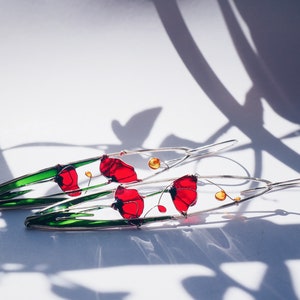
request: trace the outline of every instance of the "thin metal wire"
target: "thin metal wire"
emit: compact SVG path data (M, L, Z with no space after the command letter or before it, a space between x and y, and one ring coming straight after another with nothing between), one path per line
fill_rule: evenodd
M260 196L271 191L282 188L300 187L300 178L277 182L272 182L268 180L260 178L244 176L224 175L212 175L206 176L195 174L198 180L202 180L198 184L214 185L219 188L224 187L214 183L214 181L218 179L241 180L245 182L249 182L261 184L265 186L252 188L239 191L240 195L245 197L236 201L234 198L229 197L232 201L228 203L207 209L198 210L198 211L186 214L172 215L168 215L164 217L146 217L149 212L148 210L144 215L144 217L127 220L122 219L106 220L105 225L100 227L103 228L122 227L132 225L139 227L145 223L154 222L158 222L168 220L178 220L195 216L198 216L202 214L215 212L241 203ZM112 206L111 205L93 204L80 209L79 204L84 203L79 200L74 206L70 201L70 206L60 210L56 211L55 206L52 206L52 210L47 210L47 208L26 219L26 226L37 228L57 228L55 225L55 221L60 221L62 220L67 221L76 219L76 213L78 216L77 221L81 218L83 213L91 213L92 216L94 211ZM173 181L179 178L172 178L174 179L169 179L150 181L143 183L137 183L129 186L144 186L148 184L161 183L164 187L160 191L147 195L161 194L157 203L153 207L153 208L159 205L162 194L167 192ZM95 228L94 226L87 225L79 227L73 226L71 224L66 227L67 230L71 230ZM50 217L54 220L54 222L49 225L43 225L45 215ZM115 192L111 189L111 193ZM74 211L75 215L71 215ZM39 217L41 222L39 224Z

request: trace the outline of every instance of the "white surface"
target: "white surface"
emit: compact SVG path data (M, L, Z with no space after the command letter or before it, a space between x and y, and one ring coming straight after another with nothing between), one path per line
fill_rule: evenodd
M299 177L299 85L299 4L289 1L268 8L268 1L256 1L250 6L240 0L235 7L234 2L216 1L0 1L0 98L2 102L0 124L0 176L1 182L41 168L118 150L140 147L181 146L191 147L232 138L240 140L238 146L224 155L242 165L251 175L276 181ZM2 299L138 299L152 299L163 295L176 299L299 299L299 279L300 247L298 234L300 221L299 188L269 194L240 206L239 211L245 216L235 220L225 219L220 223L211 223L159 230L139 230L71 233L27 231L22 224L29 211L1 212L0 219L0 293ZM223 173L228 170L228 160L217 158L200 162L201 173ZM288 211L288 215L280 215L280 210Z

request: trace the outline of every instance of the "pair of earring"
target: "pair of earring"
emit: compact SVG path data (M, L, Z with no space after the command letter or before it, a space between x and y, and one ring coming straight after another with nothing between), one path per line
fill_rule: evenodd
M149 223L176 220L219 210L254 198L277 188L285 188L299 185L300 179L291 180L273 183L267 180L244 176L221 175L205 176L195 173L169 179L163 178L157 180L161 175L171 169L192 161L218 153L235 144L237 140L230 140L208 145L193 149L185 147L171 147L151 149L128 150L73 162L65 165L59 165L41 170L37 172L19 177L0 185L0 209L37 208L44 207L25 219L26 227L31 228L68 230L120 228L131 226L139 227ZM36 192L38 186L48 186L60 188L43 196L33 196ZM90 164L97 164L96 175L90 170L83 172L78 171ZM128 157L132 159L133 164L141 166L143 171L139 172L132 164L124 161ZM94 180L99 177L105 180L95 184ZM88 180L83 186L80 182ZM215 205L216 200L223 203ZM169 159L162 159L165 155Z

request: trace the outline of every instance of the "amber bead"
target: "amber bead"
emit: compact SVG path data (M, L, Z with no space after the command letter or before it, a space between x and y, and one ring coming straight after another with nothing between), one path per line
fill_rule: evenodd
M222 201L226 199L227 195L225 191L223 190L220 191L215 194L215 198L220 201Z
M148 165L150 168L155 170L156 169L160 168L160 159L155 157L152 158L148 161Z
M92 178L92 173L90 171L86 171L85 174L87 177Z

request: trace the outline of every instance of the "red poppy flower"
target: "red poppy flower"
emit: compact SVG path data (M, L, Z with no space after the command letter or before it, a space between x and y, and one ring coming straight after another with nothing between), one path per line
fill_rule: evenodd
M176 208L181 214L186 215L189 207L195 205L197 200L197 177L193 175L186 175L174 181L169 191L171 195L174 204Z
M115 198L116 202L111 205L114 209L119 211L123 218L128 219L134 219L140 217L140 216L143 212L144 208L144 201L142 196L140 196L136 189L128 189L121 186L119 186L116 190L115 194Z
M78 180L78 176L76 170L73 166L69 166L63 167L59 166L61 169L57 175L54 180L60 187L64 192L71 196L78 196L82 193L79 191Z
M137 181L137 175L133 167L127 164L121 160L120 159L112 158L108 157L107 155L103 155L101 159L100 168L100 172L105 176L110 179L114 182L125 183Z

